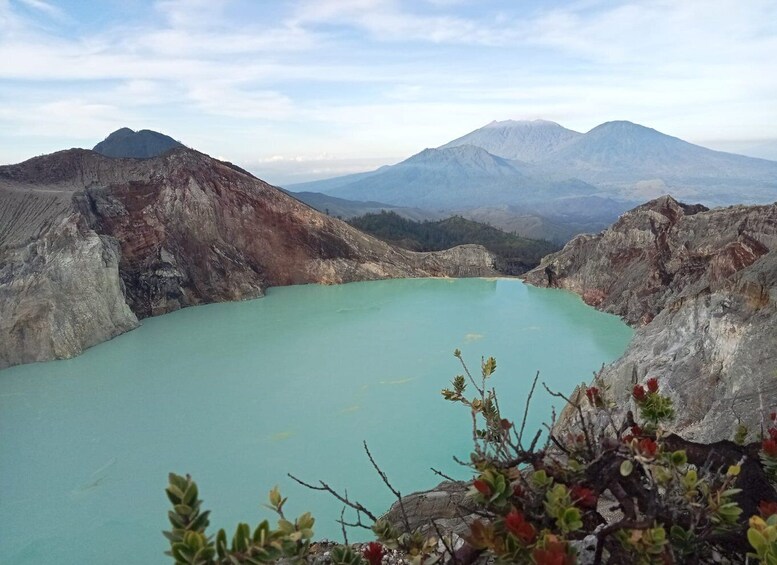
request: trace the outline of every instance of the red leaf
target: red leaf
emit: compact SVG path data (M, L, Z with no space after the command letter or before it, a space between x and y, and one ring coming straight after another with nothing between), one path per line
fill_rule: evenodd
M517 511L511 511L505 518L505 528L525 545L531 544L534 540L536 536L536 531L532 524L526 522L523 514Z
M374 542L370 542L363 550L363 555L366 560L372 565L380 565L383 557L385 553L384 548L380 543Z
M485 496L491 496L492 492L491 486L485 481L480 479L475 479L473 485L479 492Z

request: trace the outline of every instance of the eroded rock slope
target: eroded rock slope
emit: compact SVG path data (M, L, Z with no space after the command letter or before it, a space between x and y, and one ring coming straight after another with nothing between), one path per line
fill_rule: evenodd
M603 376L619 404L626 407L634 381L644 382L646 376L656 376L665 384L676 402L678 431L691 440L708 441L730 438L738 420L757 431L764 410L769 411L777 405L777 204L762 206L736 206L709 210L702 206L689 206L665 196L627 212L612 227L597 235L578 236L557 253L544 258L540 266L526 275L526 281L539 286L553 285L576 292L589 304L622 317L637 330L624 356L606 369Z
M139 319L202 303L258 297L270 286L309 283L335 283L395 277L436 276L474 276L494 274L493 257L480 246L465 246L438 253L412 253L389 246L313 209L236 167L184 147L152 159L112 159L87 150L67 150L0 169L0 367L46 359L72 357L88 347L138 326Z

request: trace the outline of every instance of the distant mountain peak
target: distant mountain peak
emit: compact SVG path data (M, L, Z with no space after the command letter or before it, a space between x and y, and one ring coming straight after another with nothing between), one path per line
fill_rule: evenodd
M483 127L486 128L499 128L520 127L547 126L552 127L554 126L562 128L557 122L542 119L526 120L517 120L509 119L499 121L495 120Z
M552 121L538 119L536 120L514 120L494 121L439 148L444 149L457 146L472 145L479 147L498 157L506 159L528 162L535 162L541 160L554 151L577 139L582 134L568 129Z
M412 156L398 164L400 166L418 164L441 166L449 166L453 163L466 166L491 169L508 168L512 174L518 172L506 160L490 153L481 147L468 144L441 148L428 148Z
M93 148L94 151L108 157L119 158L139 158L143 159L155 157L175 148L184 147L184 145L170 137L161 133L147 129L135 131L127 127L123 127L111 133L108 137Z
M599 131L618 132L635 132L652 133L662 135L666 135L652 128L626 120L616 120L605 122L591 129L588 133Z

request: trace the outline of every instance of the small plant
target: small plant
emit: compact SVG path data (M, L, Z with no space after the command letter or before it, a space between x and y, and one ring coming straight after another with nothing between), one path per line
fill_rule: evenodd
M674 416L674 411L671 398L659 393L659 386L657 378L653 377L648 379L645 386L638 384L634 386L632 395L636 403L639 410L640 416L643 421L643 428L646 432L654 434L657 430L659 425L671 421Z
M248 524L242 523L238 525L229 544L225 529L219 530L214 541L205 534L209 524L208 511L200 513L201 502L196 484L188 475L184 477L171 473L166 492L174 508L167 514L173 529L164 533L170 542L171 547L167 554L174 558L176 565L254 565L274 562L282 558L293 562L301 560L308 552L313 533L314 518L308 513L304 513L292 523L284 517L283 508L286 501L276 487L270 491L268 507L279 515L277 526L273 530L266 519L252 530Z
M364 562L361 555L349 546L336 546L331 552L331 559L332 565L363 565Z

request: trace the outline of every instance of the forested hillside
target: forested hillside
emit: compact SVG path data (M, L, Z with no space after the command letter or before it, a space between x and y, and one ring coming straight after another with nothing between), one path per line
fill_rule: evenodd
M461 244L473 243L482 245L498 257L497 269L506 274L520 274L537 265L544 256L559 249L555 245L547 241L530 239L511 234L485 224L473 221L457 216L437 221L416 222L402 217L395 212L383 212L375 214L368 214L349 220L353 226L384 241L415 251L433 251L446 249Z

